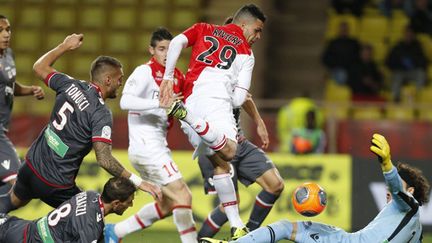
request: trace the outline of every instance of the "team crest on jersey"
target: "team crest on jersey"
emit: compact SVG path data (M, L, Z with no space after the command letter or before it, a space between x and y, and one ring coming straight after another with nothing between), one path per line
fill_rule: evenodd
M10 160L5 160L0 164L7 170L11 169L10 168Z
M112 138L111 137L111 127L107 126L105 126L102 128L102 132L101 137L108 139Z

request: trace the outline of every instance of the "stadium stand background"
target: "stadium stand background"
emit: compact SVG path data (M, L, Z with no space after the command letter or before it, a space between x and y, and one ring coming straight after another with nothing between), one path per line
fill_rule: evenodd
M269 126L272 144L271 150L277 150L276 115L277 110L294 98L306 93L316 100L325 115L325 129L328 134L327 152L345 152L357 154L357 149L345 147L341 142L346 140L344 123L370 121L377 126L379 121L385 121L393 124L389 132L401 139L399 126L410 127L417 125L421 127L422 135L431 133L432 110L429 105L432 101L432 90L429 86L417 93L412 85L403 87L401 104L394 104L390 102L376 103L366 103L352 102L350 90L346 87L336 85L328 78L319 59L326 41L334 35L339 22L346 19L353 30L352 34L361 40L370 42L376 49L376 59L385 72L388 80L388 71L382 65L386 50L401 36L402 29L409 19L399 11L390 18L380 15L373 4L368 5L363 16L358 17L348 14L338 14L330 8L329 1L317 1L313 4L309 4L305 1L275 1L252 1L259 4L269 16L263 39L254 48L256 59L256 67L251 90ZM13 31L12 44L16 57L18 80L27 84L37 82L32 72L32 65L38 57L58 43L69 33L80 32L85 33L85 42L78 52L70 53L55 64L56 69L83 79L88 79L88 70L90 62L98 55L105 54L115 56L123 62L126 76L131 73L134 67L148 60L147 46L149 37L154 27L162 25L167 27L176 35L195 22L204 21L220 24L226 16L230 15L240 6L251 1L171 0L0 0L2 13L10 19ZM51 108L54 93L48 90L46 99L41 102L35 102L30 98L15 98L14 117L10 135L17 146L28 146L46 120ZM115 132L114 147L127 148L127 135L123 130L126 126L126 113L119 109L118 100L111 100L107 103L112 109L119 132ZM190 149L179 129L173 129L170 141L174 149ZM420 35L421 38L429 57L432 50L432 39L428 36ZM247 133L256 141L253 125L249 119L243 119ZM179 67L186 71L189 50L180 58ZM389 91L385 90L382 95L388 97ZM432 76L432 70L429 65L429 76ZM370 130L379 128L367 125Z

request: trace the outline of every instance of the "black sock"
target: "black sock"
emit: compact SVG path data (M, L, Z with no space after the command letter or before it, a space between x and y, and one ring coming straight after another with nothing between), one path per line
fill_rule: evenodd
M228 220L228 219L225 213L220 210L219 206L215 208L212 211L203 223L201 228L199 232L198 233L198 238L207 237L212 237L217 233L218 233L220 229Z
M263 190L257 195L256 199L252 212L251 212L249 220L246 226L247 226L250 231L252 231L260 227L260 226L267 216L271 210L275 201L279 198L279 195L276 195L268 192L264 190Z

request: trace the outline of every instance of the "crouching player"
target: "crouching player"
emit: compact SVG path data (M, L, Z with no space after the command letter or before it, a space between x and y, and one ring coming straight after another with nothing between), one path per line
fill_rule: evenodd
M70 199L66 201L46 216L34 221L26 220L4 214L0 214L0 243L27 242L95 242L103 241L104 217L109 214L114 213L121 216L127 208L132 206L136 187L127 179L119 177L113 177L107 181L101 195L93 191L86 191L77 194Z
M349 233L339 228L319 223L302 221L298 222L291 222L287 220L281 220L266 227L262 227L232 242L276 242L280 240L285 239L300 243L335 243L339 242L354 243L380 243L393 242L397 243L416 242L421 242L422 236L422 226L420 222L419 208L422 204L427 202L430 188L429 183L423 175L421 171L406 164L400 163L395 168L392 163L390 156L390 148L386 140L382 135L374 134L372 140L372 145L369 149L378 156L386 183L388 188L387 199L387 204L374 219L374 220L361 230L354 233ZM220 243L227 242L204 237L200 242L214 243L218 242Z

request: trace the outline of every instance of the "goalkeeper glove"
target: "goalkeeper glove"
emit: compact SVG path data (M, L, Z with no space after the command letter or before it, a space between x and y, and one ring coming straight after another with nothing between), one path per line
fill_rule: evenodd
M390 148L390 147L384 136L383 136L379 134L374 134L371 141L372 143L370 150L377 155L383 171L388 172L392 169L393 165L391 161Z

